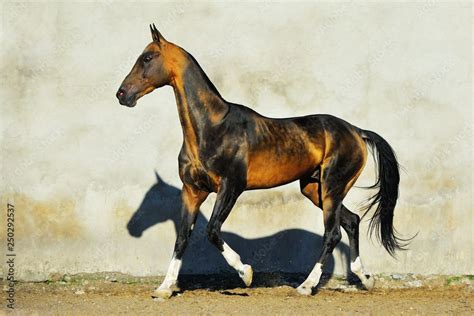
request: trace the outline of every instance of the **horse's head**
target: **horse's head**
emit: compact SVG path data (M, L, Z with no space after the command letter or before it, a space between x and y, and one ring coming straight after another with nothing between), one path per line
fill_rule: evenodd
M150 27L153 41L147 45L142 53L138 58L130 73L126 76L116 94L120 104L130 107L135 106L138 99L143 96L162 86L170 84L173 77L173 69L176 63L180 63L179 52L179 47L167 41L163 37L153 23Z

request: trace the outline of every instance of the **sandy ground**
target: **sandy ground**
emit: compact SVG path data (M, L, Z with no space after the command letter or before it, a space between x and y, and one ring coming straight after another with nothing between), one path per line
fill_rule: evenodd
M300 296L292 286L297 284L301 277L272 278L269 283L267 276L257 276L252 288L242 288L238 278L206 277L181 277L180 284L181 290L168 300L158 301L151 298L152 289L161 280L158 278L122 279L114 277L79 278L69 277L55 281L36 283L17 283L15 312L26 315L37 314L90 314L94 315L115 314L178 314L183 315L196 314L217 315L256 314L268 315L281 314L366 314L389 315L412 314L459 314L474 315L474 293L472 284L460 283L451 284L444 282L424 282L423 286L393 288L380 283L370 292L360 289L359 284L351 285L344 281L338 280L325 281L325 285L309 297ZM4 284L1 298L3 312L5 311L6 287Z

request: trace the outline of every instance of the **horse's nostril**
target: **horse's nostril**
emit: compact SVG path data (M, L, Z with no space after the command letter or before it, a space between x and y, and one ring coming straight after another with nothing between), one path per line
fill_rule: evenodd
M117 97L123 97L121 96L125 95L125 91L123 89L119 89L117 93Z

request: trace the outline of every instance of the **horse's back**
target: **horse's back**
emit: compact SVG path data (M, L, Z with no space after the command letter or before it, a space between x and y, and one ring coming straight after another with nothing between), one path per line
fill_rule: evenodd
M237 127L244 134L246 142L247 172L247 189L256 189L273 187L285 184L308 176L314 173L328 156L336 153L343 154L350 151L358 151L350 147L360 143L358 139L363 142L355 127L343 120L331 115L321 114L287 118L271 118L263 116L251 109L240 105L234 105L227 118L229 126ZM234 133L239 133L235 129Z

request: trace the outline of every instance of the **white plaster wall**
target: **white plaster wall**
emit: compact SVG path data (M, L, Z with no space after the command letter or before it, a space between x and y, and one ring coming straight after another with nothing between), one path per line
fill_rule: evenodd
M25 3L1 2L1 172L2 220L4 224L7 200L16 207L16 230L17 276L21 279L43 279L53 272L65 273L117 271L138 275L155 275L165 273L176 237L172 221L151 226L139 239L129 235L126 225L150 188L156 183L155 170L171 186L180 187L177 168L177 157L182 139L172 88L166 87L144 97L134 109L120 107L113 94L150 38L148 24L154 22L166 38L191 52L227 100L247 105L267 116L282 117L318 113L330 113L383 135L395 149L403 168L400 201L396 210L395 225L405 237L418 233L409 250L401 253L395 261L375 242L368 241L365 222L361 236L362 257L368 271L456 274L473 274L472 191L472 4L467 2L373 3L360 1L329 3L162 3L106 1L95 3ZM318 235L323 233L321 213L299 194L297 184L271 190L244 193L223 229L253 241L289 229L300 229ZM197 258L191 272L215 272L223 267L206 257ZM371 192L354 188L345 201L354 210ZM369 163L357 184L366 185L373 183L373 164ZM346 259L338 249L335 253L335 273L343 273ZM288 270L306 271L307 262L298 269L298 259L288 258ZM202 207L203 214L209 218L214 195ZM3 252L6 228L3 223L0 228ZM314 251L300 243L301 252Z

